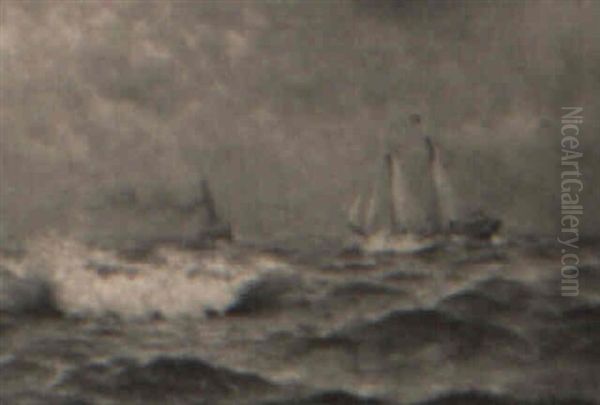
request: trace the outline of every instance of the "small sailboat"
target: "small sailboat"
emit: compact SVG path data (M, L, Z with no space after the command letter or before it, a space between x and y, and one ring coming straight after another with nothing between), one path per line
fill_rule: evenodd
M213 243L216 241L232 241L233 237L231 227L229 223L221 219L217 212L216 203L211 191L207 180L203 179L200 186L201 190L201 197L194 205L201 211L205 212L206 222L205 226L200 228L193 241L188 242L188 246L202 246Z
M142 210L146 214L161 216L167 214L181 225L175 232L165 232L155 235L129 239L118 248L119 254L127 259L141 259L149 257L158 247L169 246L185 250L210 249L232 241L233 237L230 224L218 215L216 203L207 180L202 179L199 185L199 191L197 197L186 202L182 203L170 198L165 198L156 204L149 203L143 204L134 192L122 205L128 204L127 207L132 210Z

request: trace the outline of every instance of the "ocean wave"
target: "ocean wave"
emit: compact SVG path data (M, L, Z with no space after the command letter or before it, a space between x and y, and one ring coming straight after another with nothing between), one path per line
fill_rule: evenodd
M91 363L68 371L54 387L59 390L79 391L93 397L104 400L108 399L116 403L178 403L182 404L251 403L252 398L272 397L283 392L281 388L257 375L232 370L217 366L198 358L182 356L175 357L167 356L160 356L144 363L132 358L119 358L104 362Z
M592 405L595 403L586 399L552 397L536 400L528 400L524 398L520 398L510 395L498 394L490 392L471 390L473 391L449 392L442 394L435 398L418 403L421 405Z
M198 251L183 250L172 247L159 247L149 260L132 262L121 257L117 252L97 249L71 239L56 237L45 237L28 244L27 255L19 260L3 258L4 271L0 275L5 280L0 291L0 310L15 312L21 312L48 307L56 308L65 314L83 316L112 314L129 318L166 317L183 316L202 317L208 312L223 313L235 303L251 283L270 273L285 273L287 264L268 255L255 253L233 253L226 250Z
M301 277L297 274L269 274L264 277L256 279L242 287L239 295L233 304L228 307L226 311L227 315L248 315L269 312L284 309L289 310L296 306L308 303L303 296L302 282Z
M391 405L393 403L374 398L365 397L338 390L339 391L329 391L317 393L303 398L290 398L282 400L264 402L259 405L339 405Z
M25 277L16 275L4 268L0 267L0 313L4 313L14 315L28 314L29 315L46 315L56 313L56 303L53 291L51 286L46 280L35 277Z
M441 355L446 361L461 361L486 355L496 359L526 359L530 357L531 345L525 337L521 336L511 329L485 322L466 320L435 310L419 309L394 311L377 320L363 322L335 333L349 338L358 343L360 347L369 349L369 357L378 359L382 367L394 366L389 362L400 353L405 354L402 358L406 359L423 349L427 348L432 361L439 360L436 356ZM439 350L431 351L431 347L438 347Z

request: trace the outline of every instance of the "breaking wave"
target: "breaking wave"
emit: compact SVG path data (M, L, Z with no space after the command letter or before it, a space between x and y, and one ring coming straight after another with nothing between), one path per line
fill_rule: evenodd
M204 316L207 312L221 313L234 304L248 285L271 273L285 274L286 263L264 254L233 253L226 250L197 251L183 250L168 246L160 247L142 261L131 261L115 252L94 248L74 240L55 237L46 237L32 242L23 258L3 258L1 275L3 282L0 291L0 310L11 313L44 311L50 309L56 309L68 315L114 315L137 318L142 317Z

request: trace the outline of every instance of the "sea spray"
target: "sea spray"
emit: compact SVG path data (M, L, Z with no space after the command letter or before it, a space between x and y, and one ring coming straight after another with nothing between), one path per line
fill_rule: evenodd
M183 250L172 247L159 247L147 261L131 262L119 257L117 252L92 248L76 240L54 234L34 239L28 244L27 255L21 260L7 263L8 272L25 280L43 280L52 291L57 307L66 314L87 315L115 314L127 318L144 318L159 315L166 317L184 316L201 317L207 312L222 312L234 303L245 285L270 272L283 272L287 264L263 254L232 254L226 250L213 250L203 251ZM21 281L19 285L29 288L32 295L37 284Z

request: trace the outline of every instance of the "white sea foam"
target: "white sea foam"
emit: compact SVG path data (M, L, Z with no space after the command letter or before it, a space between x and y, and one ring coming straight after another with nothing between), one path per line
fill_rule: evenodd
M19 260L2 259L2 264L12 273L23 278L43 280L50 285L53 290L58 309L68 314L95 315L114 313L127 318L145 317L159 313L164 317L185 316L203 316L207 310L222 312L235 301L244 285L270 272L286 272L287 264L268 256L256 254L232 255L227 251L213 251L201 252L185 251L170 247L163 247L157 250L153 259L145 262L128 262L120 258L113 252L91 248L77 241L52 235L36 239L29 244L27 257Z

